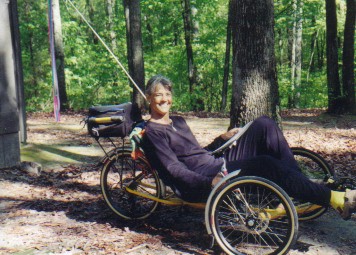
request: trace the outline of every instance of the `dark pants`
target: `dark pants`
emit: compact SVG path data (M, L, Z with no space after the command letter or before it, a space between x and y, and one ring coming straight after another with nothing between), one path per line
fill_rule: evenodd
M226 152L224 156L227 162L226 167L229 172L241 169L240 176L259 176L270 180L274 182L287 192L292 197L301 200L325 206L329 205L331 193L330 189L324 186L312 182L302 174L295 160L291 150L281 131L274 121L269 118L264 116L256 119L248 129L232 148Z

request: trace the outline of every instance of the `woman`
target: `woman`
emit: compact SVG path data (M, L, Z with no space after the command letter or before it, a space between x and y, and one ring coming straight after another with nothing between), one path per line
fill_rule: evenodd
M282 133L273 120L266 117L261 117L255 120L232 148L228 150L220 157L213 156L210 152L222 144L235 133L237 129L231 130L217 138L204 149L200 146L183 118L178 116L170 116L170 109L172 105L172 84L169 79L162 76L154 76L147 83L146 95L150 105L151 118L147 123L143 140L146 155L153 167L159 171L160 176L166 184L172 187L177 194L187 201L198 201L206 198L212 187L223 173L241 169L240 176L258 176L271 180L280 186L291 196L295 198L324 206L330 205L335 209L339 211L344 219L349 219L356 208L356 190L344 192L332 191L326 187L312 182L301 173L290 149Z

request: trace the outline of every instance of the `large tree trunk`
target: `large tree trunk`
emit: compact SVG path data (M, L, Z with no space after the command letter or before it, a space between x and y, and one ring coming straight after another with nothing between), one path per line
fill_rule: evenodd
M335 0L326 0L326 22L327 38L326 43L327 65L327 72L328 94L328 113L338 113L338 104L340 103L341 93L340 83L338 69L338 52L337 29L337 24L336 5Z
M129 71L130 75L142 91L144 91L145 85L144 65L143 52L142 40L141 25L141 19L140 0L123 0L126 21L127 53L128 59ZM135 107L137 107L140 111L144 106L144 99L137 89L133 85L133 96L132 100Z
M226 107L227 103L228 82L229 77L230 61L231 36L232 24L232 15L236 13L236 12L237 11L232 9L237 6L236 5L233 0L230 0L229 3L228 20L227 24L226 43L225 59L224 66L224 73L222 91L222 98L221 111L224 111Z
M13 13L12 9L16 3L16 1L8 1L0 0L0 99L0 169L19 166L20 160L19 127L17 88L19 84L17 79L20 56L19 47L16 47L16 43L18 46L18 37L13 37L14 30L19 28L14 28L14 17L11 17Z
M11 22L13 38L12 40L13 42L14 54L13 56L15 64L15 73L17 88L18 106L19 116L20 138L22 143L26 144L27 140L27 136L26 113L26 108L24 92L24 88L23 69L21 52L20 37L19 17L18 6L17 0L12 0L9 6L11 14Z
M233 72L232 87L233 91L230 118L230 128L242 125L257 118L262 115L267 115L279 122L279 113L278 111L279 99L274 49L274 13L273 0L256 1L250 0L235 0L237 6L233 24Z
M52 6L53 10L54 35L55 51L56 66L57 70L58 83L60 103L60 110L65 111L68 107L68 103L66 90L65 77L65 59L63 43L62 29L61 18L60 13L59 0L53 0Z
M354 55L355 41L355 29L356 9L355 0L347 0L347 8L344 33L343 58L343 91L345 98L345 112L356 113L355 94L354 71Z

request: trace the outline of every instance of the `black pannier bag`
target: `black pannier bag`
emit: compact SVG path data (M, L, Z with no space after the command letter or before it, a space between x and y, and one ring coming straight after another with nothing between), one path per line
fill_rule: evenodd
M132 130L133 124L142 118L138 110L135 110L132 103L123 103L125 104L115 105L93 106L89 108L89 114L87 118L87 122L88 130L89 134L94 137L119 137L123 138L129 135ZM104 117L111 117L112 121L108 121L104 124L99 124L95 123L95 118L101 118Z

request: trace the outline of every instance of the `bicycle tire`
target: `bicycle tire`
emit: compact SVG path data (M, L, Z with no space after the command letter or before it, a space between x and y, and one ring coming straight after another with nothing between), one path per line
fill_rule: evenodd
M310 150L300 147L293 147L291 149L296 160L302 173L307 177L313 181L323 185L323 184L327 185L327 180L335 177L335 172L326 161L325 159L318 154ZM305 213L301 212L299 214L299 221L306 221L313 220L323 215L327 211L328 207L322 207L317 209L310 212ZM295 200L294 202L295 206L297 206L302 203L306 203L299 201ZM307 205L305 208L308 209Z
M144 219L148 217L157 209L159 202L144 197L133 195L126 191L126 186L137 191L159 198L162 196L162 187L161 182L156 171L152 169L146 160L141 157L136 160L132 159L130 150L117 150L116 154L111 156L111 158L106 162L102 168L100 179L100 184L103 197L109 208L117 215L125 219L131 220L134 219Z
M224 252L228 254L286 254L295 243L297 239L298 227L298 217L293 203L284 190L274 183L264 178L252 176L245 176L236 178L223 184L215 194L211 201L209 212L209 224L215 239ZM285 214L272 218L268 213L277 209L279 205L283 205Z

